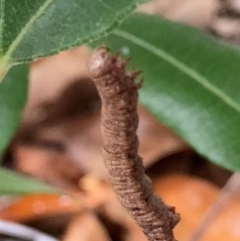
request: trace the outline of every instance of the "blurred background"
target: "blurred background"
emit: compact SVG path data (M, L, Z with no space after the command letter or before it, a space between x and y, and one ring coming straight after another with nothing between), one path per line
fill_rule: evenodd
M100 111L101 105L98 94L92 81L88 78L86 64L91 53L84 45L77 48L62 52L57 55L35 61L31 65L29 92L28 100L23 115L21 123L3 158L3 166L35 178L60 188L73 196L37 193L20 197L6 196L0 197L0 240L46 240L50 237L65 241L131 241L143 241L147 239L120 205L109 183L101 152ZM182 219L175 229L176 237L182 241L190 240L194 232L199 229L202 219L209 208L216 204L222 189L232 174L228 171L216 166L197 154L191 147L159 122L143 106L139 105L139 112L140 120L138 134L140 141L140 154L143 158L148 175L153 179L154 189L164 200L168 204L176 207L177 212L181 214ZM211 35L233 44L240 44L240 0L154 0L140 6L137 11L163 16L171 20L194 26ZM240 240L240 197L232 194L217 216L204 232L201 241L226 240L231 241ZM41 236L37 231L35 237L29 230L19 231L19 235L13 235L6 224L2 220L10 221L12 225L10 230L15 229L14 223L24 224L51 236Z

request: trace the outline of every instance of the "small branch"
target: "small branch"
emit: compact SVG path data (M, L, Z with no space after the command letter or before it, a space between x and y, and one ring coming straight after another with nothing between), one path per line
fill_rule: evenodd
M95 83L102 101L102 131L104 148L103 152L105 163L108 169L111 181L121 203L127 210L141 228L150 241L174 241L173 230L174 226L179 222L179 215L175 213L174 208L166 206L162 200L153 193L151 180L145 175L142 160L138 155L138 139L136 133L138 125L137 103L139 83L135 83L135 79L140 73L135 71L126 72L125 68L128 61L124 61L118 56L111 56L106 48L99 48L93 55L89 65L90 76L92 77Z
M227 203L230 197L234 195L239 192L240 188L240 173L236 173L231 176L226 184L221 191L219 195L218 199L213 205L206 213L199 225L189 240L190 241L199 241L208 229L208 228L214 220L218 215L219 213L224 207Z

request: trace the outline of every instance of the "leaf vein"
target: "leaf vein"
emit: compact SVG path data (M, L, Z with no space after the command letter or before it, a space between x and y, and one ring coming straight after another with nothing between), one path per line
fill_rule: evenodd
M23 38L27 33L32 26L37 20L46 10L52 3L55 0L46 0L45 2L38 10L29 20L27 23L22 29L18 35L12 43L9 48L4 57L4 61L2 61L7 63L11 57L12 54L16 48Z
M190 68L181 62L180 61L163 50L134 35L122 30L117 29L113 31L113 34L117 36L125 39L139 46L164 60L175 67L182 72L192 78L207 90L219 98L226 104L235 110L240 113L240 105L224 92L222 91L214 85L206 78L200 75L197 71Z

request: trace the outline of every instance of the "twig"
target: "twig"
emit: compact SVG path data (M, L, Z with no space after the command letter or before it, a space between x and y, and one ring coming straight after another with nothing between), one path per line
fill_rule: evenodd
M190 241L199 241L204 234L207 230L210 225L218 215L219 213L226 204L230 197L240 191L240 173L234 173L230 178L226 184L222 189L217 200L213 205L206 213L199 225L189 240Z
M151 180L145 175L142 160L138 155L138 139L136 133L138 125L137 103L139 83L135 83L135 79L140 73L135 71L126 72L125 68L128 61L124 61L118 56L111 56L106 48L99 48L93 55L89 65L89 72L95 83L102 101L102 130L104 150L103 149L104 160L110 175L110 179L121 203L127 210L141 228L150 241L174 241L173 229L179 220L179 215L175 213L174 208L166 206L162 200L155 195L152 189Z

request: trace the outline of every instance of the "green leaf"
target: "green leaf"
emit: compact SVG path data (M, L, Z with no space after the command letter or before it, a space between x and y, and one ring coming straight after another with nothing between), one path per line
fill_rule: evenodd
M133 63L136 68L143 71L145 81L140 93L140 100L145 105L164 123L171 128L188 142L201 154L207 157L214 162L226 168L236 171L240 170L240 70L240 49L234 46L231 46L190 27L174 23L152 16L148 16L137 14L131 17L118 29L105 40L106 44L114 51L119 50L126 56L130 55Z
M43 183L39 182L38 181L33 179L2 168L0 168L0 194L9 194L18 195L32 193L60 193L60 190Z
M21 118L21 113L26 101L27 96L28 84L28 64L21 64L23 65L13 66L5 77L2 83L0 83L0 142L0 155L4 150L9 141L13 135Z
M10 63L20 63L32 60L41 57L56 53L62 50L88 42L99 38L110 31L113 27L120 23L135 8L137 4L147 0L123 0L119 1L107 0L97 0L93 1L87 0L0 0L0 55L2 59L1 63L2 73Z

